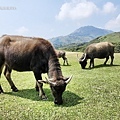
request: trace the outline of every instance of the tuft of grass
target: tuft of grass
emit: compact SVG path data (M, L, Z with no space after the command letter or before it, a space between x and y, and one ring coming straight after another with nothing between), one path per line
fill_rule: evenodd
M40 100L38 96L38 94L35 90L35 79L32 72L19 72L13 71L12 76L14 82L20 91L16 92L12 92L8 83L3 75L1 77L1 83L3 88L5 92L4 94L0 94L0 120L27 120L25 119L32 120L59 120L57 119L64 120L119 120L120 116L120 71L120 54L115 54L114 66L109 66L110 60L106 66L102 65L104 61L103 59L95 59L95 68L91 69L88 69L89 63L88 64L86 69L85 70L81 69L81 68L76 57L78 53L80 57L82 53L72 52L67 52L68 62L69 60L70 65L68 66L62 66L63 61L60 58L61 68L64 76L67 77L73 74L73 78L69 84L68 85L65 92L64 91L63 98L64 102L63 105L58 106L53 104L53 98L49 85L44 85L44 89L47 96L48 96L48 100L44 101ZM43 80L46 75L47 74L43 74Z

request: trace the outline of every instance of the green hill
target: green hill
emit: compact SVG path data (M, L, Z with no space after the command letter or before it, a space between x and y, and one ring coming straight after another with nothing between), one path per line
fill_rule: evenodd
M83 52L86 47L90 44L95 43L107 41L113 43L115 46L115 52L118 53L119 52L120 54L120 32L116 32L103 36L98 37L89 42L82 44L71 44L63 47L62 49L73 51L82 51Z
M105 36L103 36L96 38L90 42L90 44L96 42L101 42L106 41L114 43L112 44L116 43L114 44L119 43L120 43L120 32L115 32L110 34L109 34Z
M61 47L66 45L67 46L69 44L80 44L91 41L92 40L99 36L107 35L108 34L113 33L113 31L104 29L97 28L93 26L83 26L85 27L81 27L70 34L65 36L61 36L53 38L50 39L51 42L56 48Z

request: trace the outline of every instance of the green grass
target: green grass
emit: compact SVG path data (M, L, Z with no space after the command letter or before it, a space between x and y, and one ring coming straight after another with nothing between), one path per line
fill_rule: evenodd
M61 64L62 71L64 76L69 76L73 73L73 78L66 88L66 90L63 95L64 102L63 105L58 106L53 104L53 98L50 90L49 85L44 85L44 89L48 98L49 99L45 101L39 100L38 94L35 90L35 80L32 72L19 72L13 71L12 76L14 82L20 91L16 92L12 92L8 83L2 73L0 84L1 83L3 88L5 92L4 94L0 94L0 120L119 120L120 118L120 54L115 54L114 66L109 66L110 60L107 65L108 66L104 66L101 64L105 61L102 59L95 59L95 68L90 70L91 69L88 69L82 70L79 64L78 63L76 56L77 53L68 52L67 54L69 63L70 63L70 66L62 66ZM62 59L60 59L60 63L62 64L63 63ZM43 75L43 80L44 78L47 75ZM79 53L79 56L81 56L81 53ZM89 63L86 67L88 68Z

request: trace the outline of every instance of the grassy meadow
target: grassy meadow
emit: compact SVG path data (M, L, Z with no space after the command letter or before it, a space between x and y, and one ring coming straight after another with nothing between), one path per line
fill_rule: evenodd
M87 69L83 70L80 66L77 59L77 52L67 52L67 55L70 66L62 66L63 62L61 58L60 60L62 71L64 76L69 76L73 73L73 78L71 81L68 85L65 92L64 91L63 98L64 102L63 105L58 106L53 104L53 98L50 89L49 85L44 84L44 89L48 98L48 100L44 101L43 100L39 100L38 94L35 90L35 79L32 72L19 72L13 71L12 73L12 77L15 84L18 87L19 91L17 92L12 92L8 83L3 74L2 75L0 81L5 93L4 94L0 94L0 120L120 120L120 54L118 53L115 54L114 65L112 66L109 65L110 61L109 59L107 66L102 65L104 61L103 59L95 59L95 68L93 69L88 69L88 65L87 64ZM81 54L82 53L78 53L80 58ZM43 79L45 78L46 74L44 74Z

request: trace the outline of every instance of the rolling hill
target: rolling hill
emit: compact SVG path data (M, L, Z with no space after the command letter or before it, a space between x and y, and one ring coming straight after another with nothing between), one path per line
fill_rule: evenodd
M120 54L120 32L116 32L103 36L98 37L92 40L91 41L84 44L71 44L68 46L64 46L62 49L73 51L84 51L84 50L86 47L87 46L90 44L95 43L107 41L113 43L115 46L115 52L119 52Z
M79 44L88 42L96 38L97 37L109 34L113 32L113 31L108 30L104 29L97 28L92 26L83 26L85 27L81 27L70 34L66 36L61 36L53 38L50 39L50 40L55 47L59 47L64 46L70 44L77 44L75 43Z

